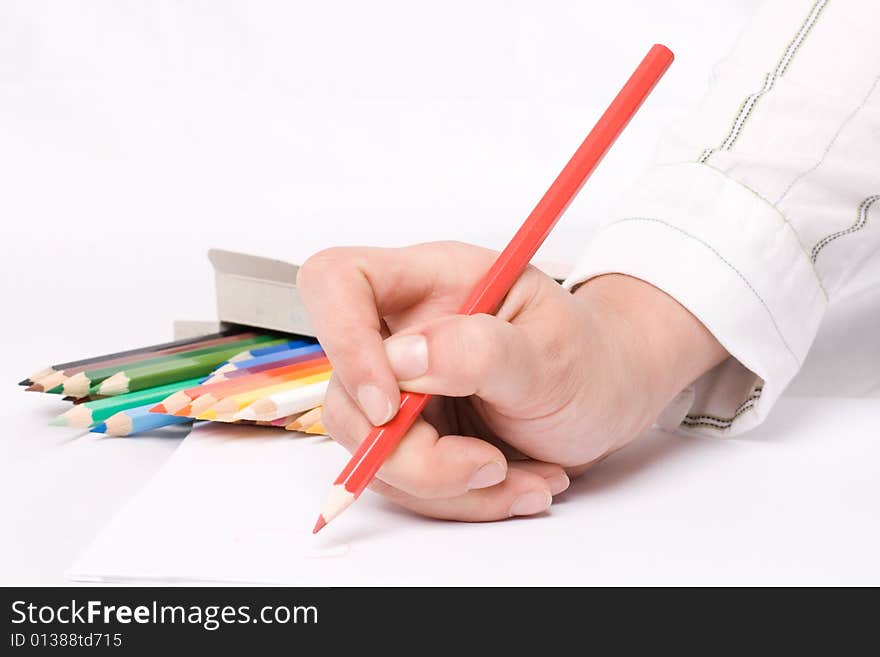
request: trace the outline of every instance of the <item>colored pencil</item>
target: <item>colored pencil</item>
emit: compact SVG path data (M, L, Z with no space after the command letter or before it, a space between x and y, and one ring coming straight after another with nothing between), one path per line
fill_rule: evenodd
M52 372L38 379L34 380L26 390L30 392L46 392L63 383L68 378L63 371L59 371L55 372Z
M235 420L239 423L252 423L259 426L277 427L283 427L285 423L292 422L299 415L297 414L291 416L287 416L271 421L263 421Z
M33 384L34 383L32 379L28 378L26 378L18 383L19 386L29 386Z
M286 382L294 382L318 374L325 374L329 377L331 372L330 363L325 357L318 361L309 361L292 367L297 369L289 373L264 379L250 380L251 376L220 383L234 383L239 384L234 387L221 393L210 393L197 397L189 406L189 411L185 413L181 410L174 413L176 415L188 415L192 417L198 417L207 410L214 409L221 413L229 412L225 410L229 405L223 403L231 396L245 394L251 391ZM261 377L268 373L253 375ZM244 407L242 406L233 410L237 411Z
M459 310L460 314L494 313L571 201L672 62L673 54L667 47L658 44L653 46L580 146L489 270L477 284ZM398 413L386 424L372 429L333 484L323 509L312 531L316 533L353 503L368 485L383 463L422 412L431 396L424 394L402 392Z
M94 427L92 431L96 433L104 433L109 436L120 437L140 433L167 426L187 423L191 423L192 419L166 415L162 415L148 412L152 404L146 405L122 411L110 417L104 422Z
M205 352L181 354L170 359L158 359L117 372L91 387L90 394L117 395L185 379L206 376L219 364L238 351L241 346L235 345L219 349L215 348ZM272 342L262 338L259 342Z
M259 380L245 381L250 376L219 383L244 383L221 393L209 392L194 399L191 404L173 413L179 415L198 416L231 395L246 392L253 389L287 381L291 381L320 373L332 371L329 362L325 358L318 362L308 362L300 365L307 365L290 373Z
M196 415L196 419L205 420L214 420L225 416L234 415L243 409L259 401L281 393L307 387L312 384L326 383L332 374L329 370L325 371L260 388L227 396L209 408ZM273 417L247 416L235 417L232 419L270 420L292 414L306 409L295 409Z
M82 371L65 380L63 384L49 391L77 397L85 396L91 390L93 394L108 394L94 390L96 385L113 376L129 369L136 369L162 366L193 358L206 357L212 362L212 367L226 359L246 346L257 343L263 343L279 339L269 335L258 335L229 343L225 343L167 355L162 355L129 364L118 364ZM187 376L181 376L177 380L201 376L210 372L209 370L201 374L194 374ZM132 390L121 390L118 395ZM171 381L162 381L166 383Z
M87 428L105 420L120 411L148 404L152 404L183 388L187 388L198 384L199 379L192 379L113 397L109 397L93 401L89 401L79 404L53 420L51 424L59 426L67 426L79 428Z
M268 422L269 425L277 427L285 427L293 422L303 414L301 413L297 413L295 414L286 416L269 421Z
M43 369L28 378L34 382L51 374L73 368L90 366L103 361L134 355L154 352L177 347L183 347L216 338L228 337L244 331L237 327L224 330L216 333L194 337L117 352L53 365Z
M328 369L330 365L326 356L267 371L214 383L206 382L199 386L178 391L164 400L154 408L153 412L174 414L197 400L201 407L195 414L210 407L226 396L258 387L280 379L288 379L306 375L316 368Z
M320 404L323 400L328 384L328 379L308 385L279 392L254 402L234 415L234 419L270 420L310 409Z
M222 374L238 370L250 368L291 358L319 353L323 354L322 348L317 344L310 344L298 347L236 362L227 363L217 369L215 374Z
M235 363L260 357L267 355L300 347L317 344L314 339L299 338L267 347L250 349L237 354L228 360L229 363Z
M218 349L228 344L240 344L244 341L262 336L251 331L218 338L213 338L196 343L173 347L153 352L130 355L98 362L86 368L76 367L57 372L35 383L29 390L33 389L56 394L64 394L68 391L73 391L72 396L82 396L85 388L90 385L90 373L94 374L99 371L117 371L123 369L124 365L142 364L160 358L170 358L176 355L191 354L195 352L203 352L210 349Z
M323 435L327 435L327 431L325 427L321 421L316 422L318 423L313 424L302 430L302 432L309 434Z
M322 419L322 407L319 406L304 413L291 422L285 425L285 429L290 431L301 430L305 427L310 426Z
M290 357L286 356L280 360L267 362L262 364L249 367L245 367L221 373L213 373L205 383L208 384L219 382L277 369L311 360L320 359L326 357L322 349L312 352L308 351L300 355Z

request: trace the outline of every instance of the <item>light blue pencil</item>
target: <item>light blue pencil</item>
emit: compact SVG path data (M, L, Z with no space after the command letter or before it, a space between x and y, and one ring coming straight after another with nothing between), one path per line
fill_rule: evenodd
M193 422L191 418L155 413L151 413L150 409L156 405L152 403L146 405L122 411L112 416L102 423L93 427L92 432L103 433L109 436L127 436L167 426Z
M315 340L304 338L298 338L265 347L251 349L238 353L226 362L233 363L267 355L300 347L316 344Z
M236 362L229 362L215 370L213 375L222 374L241 369L247 369L269 363L314 353L322 352L322 347L318 344L308 344L308 345L267 354L266 355Z
M286 343L259 348L251 349L250 352L253 357L259 357L270 354L291 349L317 344L317 340L309 338L300 338L290 340Z

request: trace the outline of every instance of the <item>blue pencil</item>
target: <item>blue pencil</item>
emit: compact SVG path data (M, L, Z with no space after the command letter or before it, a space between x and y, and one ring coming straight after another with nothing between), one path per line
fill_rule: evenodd
M323 348L318 344L309 344L307 345L267 354L263 356L253 358L225 364L214 371L214 375L228 372L240 369L251 368L257 366L290 358L321 352Z
M192 422L191 418L155 413L149 411L155 404L151 403L146 405L122 411L112 416L102 423L92 428L91 432L102 433L111 436L127 436L167 426Z
M286 343L283 343L249 350L252 357L259 357L278 352L317 344L317 339L301 338L290 340Z
M226 362L233 363L278 352L300 347L316 344L315 340L299 338L264 347L255 348L240 352Z

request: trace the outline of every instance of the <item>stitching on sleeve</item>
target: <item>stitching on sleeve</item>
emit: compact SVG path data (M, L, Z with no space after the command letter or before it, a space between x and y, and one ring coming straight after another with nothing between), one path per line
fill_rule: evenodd
M737 418L755 406L758 399L760 399L763 387L754 388L754 392L739 406L731 417L723 418L711 415L694 415L688 414L681 423L687 426L705 426L722 429L729 428Z
M880 75L878 75L860 103L844 120L826 147L821 157L813 166L799 174L794 178L779 197L774 205L781 203L797 183L806 176L813 172L821 166L844 129L860 112L864 108L880 82Z
M880 195L873 195L864 199L859 205L855 223L848 228L831 234L819 240L813 248L811 254L811 261L815 264L817 258L822 249L835 240L848 234L856 232L866 225L868 216L868 212L871 207L880 197Z
M672 229L701 244L712 252L715 256L738 276L759 301L767 313L781 341L800 368L801 362L789 344L782 332L775 317L766 302L743 274L717 250L712 246L703 240L682 229L681 228L661 219L644 217L629 217L612 222L609 226L621 223L633 221L637 221L657 223Z
M718 424L714 423L710 420L692 421L686 418L686 419L682 421L682 425L688 427L702 427L723 430L729 429L732 425L734 420L753 408L756 402L752 402L741 408L733 417L729 422Z
M718 430L728 429L733 426L733 421L745 413L751 410L755 407L756 401L752 401L742 406L740 406L736 413L730 419L723 421L717 421L712 418L707 418L703 420L692 420L689 416L681 421L682 425L688 427L706 427L710 429L720 429Z
M746 190L773 209L794 234L795 238L813 270L818 285L821 290L826 301L830 299L829 295L824 285L804 244L801 242L800 235L792 222L780 208L765 197L759 192L746 184L707 162L701 165L706 167L738 186ZM692 163L688 163L694 166L698 166Z
M745 124L751 115L760 98L770 91L774 86L777 79L784 75L790 63L817 21L828 0L816 0L813 6L797 32L786 48L772 72L766 74L762 88L746 97L740 106L735 116L734 121L726 137L718 147L704 149L696 162L705 163L717 150L730 150L740 135Z

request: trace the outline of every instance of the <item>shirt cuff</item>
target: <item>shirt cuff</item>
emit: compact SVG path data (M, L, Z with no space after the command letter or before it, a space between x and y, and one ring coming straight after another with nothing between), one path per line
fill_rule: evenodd
M811 345L827 305L827 296L792 226L776 208L753 191L706 164L684 163L658 167L648 173L614 210L618 219L600 229L564 285L570 289L602 273L621 273L641 279L668 293L700 320L732 357L700 378L661 414L660 424L687 432L705 434L737 434L759 424L799 369Z

